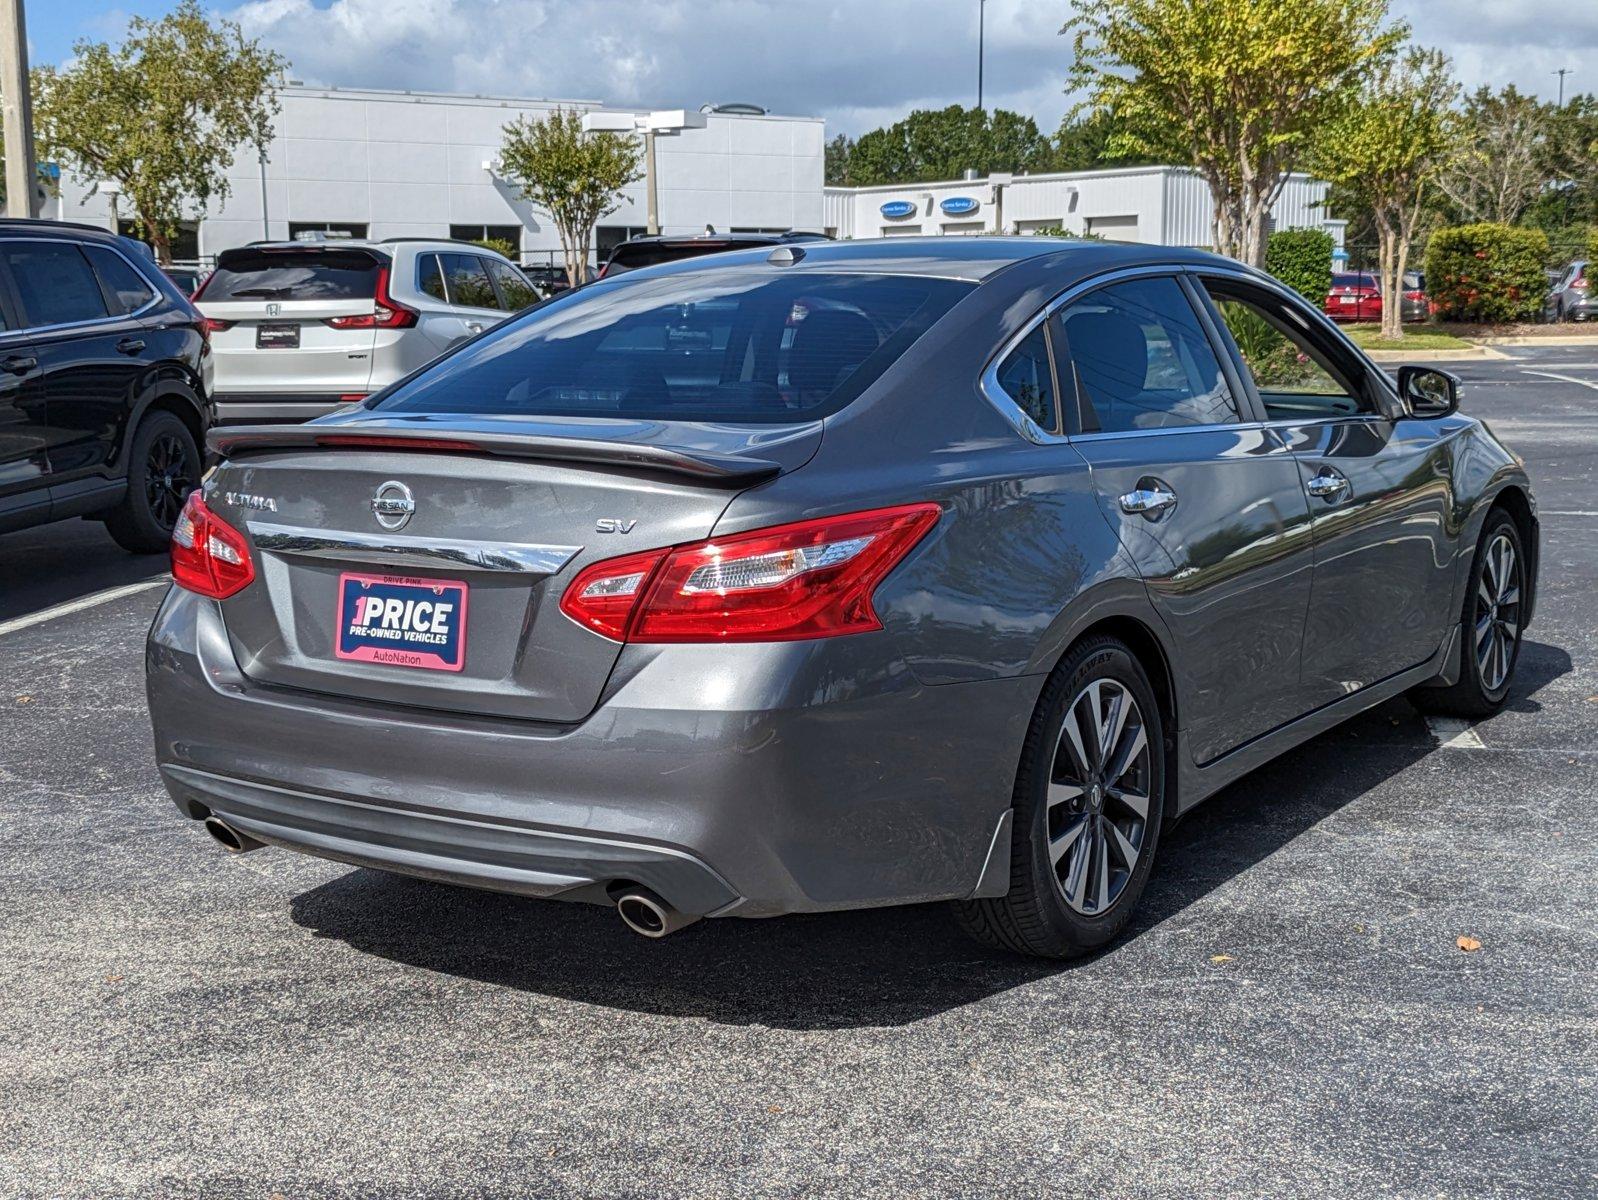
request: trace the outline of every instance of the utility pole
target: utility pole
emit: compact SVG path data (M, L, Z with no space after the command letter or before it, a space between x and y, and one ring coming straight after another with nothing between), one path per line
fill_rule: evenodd
M643 131L645 157L647 233L652 237L660 234L655 140L655 130L651 127L646 127Z
M1551 73L1558 76L1559 80L1558 91L1558 107L1563 109L1563 98L1565 77L1572 69L1564 68L1560 68Z
M979 111L984 111L984 69L985 47L985 6L986 0L979 0L979 53L977 98Z
M0 113L4 122L5 174L8 216L37 217L37 173L35 160L25 21L22 0L0 0Z

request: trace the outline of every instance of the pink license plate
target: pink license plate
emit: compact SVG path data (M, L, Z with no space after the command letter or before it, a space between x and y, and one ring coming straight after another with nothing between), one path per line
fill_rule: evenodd
M404 576L345 573L339 577L335 655L339 659L434 670L459 671L464 667L468 586L464 581L436 580Z

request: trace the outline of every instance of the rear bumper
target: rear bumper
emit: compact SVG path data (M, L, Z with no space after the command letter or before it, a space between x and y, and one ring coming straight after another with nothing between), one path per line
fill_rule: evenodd
M254 684L239 671L216 604L174 590L156 615L147 650L148 691L161 777L180 809L195 819L214 812L260 840L341 861L528 895L603 902L611 884L643 882L685 913L757 916L969 897L983 875L995 828L1009 807L1016 768L1041 676L925 688L898 663L886 634L774 645L629 647L599 708L582 723L558 726L496 718L469 718L341 700Z
M245 392L218 392L212 395L217 407L217 424L301 422L323 415L353 402L354 394Z

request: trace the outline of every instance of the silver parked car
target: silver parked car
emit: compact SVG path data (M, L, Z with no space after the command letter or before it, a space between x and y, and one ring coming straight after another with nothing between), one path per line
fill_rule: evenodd
M1598 315L1598 295L1593 294L1586 272L1588 264L1585 260L1576 260L1567 265L1552 282L1543 310L1544 320L1549 322L1586 321Z
M223 431L210 442L224 460L190 503L173 541L175 581L148 635L148 688L160 774L179 808L235 852L272 844L351 863L531 896L613 903L633 929L658 937L702 916L758 916L944 899L982 941L1053 957L1101 947L1127 925L1169 823L1233 779L1354 714L1404 692L1426 707L1483 715L1505 703L1535 596L1539 537L1535 503L1520 460L1457 406L1457 380L1433 368L1401 367L1394 383L1297 294L1223 257L1162 247L1028 238L894 239L738 251L631 272L551 300L442 359L363 407L304 425Z
M398 239L381 242L331 241L263 243L223 251L193 300L208 324L216 364L215 391L221 422L297 420L318 416L375 392L539 299L537 292L517 268L496 252L473 245L442 240Z

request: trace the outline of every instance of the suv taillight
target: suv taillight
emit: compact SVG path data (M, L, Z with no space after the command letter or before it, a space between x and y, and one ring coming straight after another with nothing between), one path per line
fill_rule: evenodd
M882 628L871 602L874 589L936 523L941 511L937 504L923 503L822 518L602 561L582 570L563 595L560 608L573 620L613 640L640 643L784 641L828 637Z
M391 328L408 328L416 325L419 317L419 312L394 300L388 292L389 271L387 267L380 267L377 274L374 299L374 311L369 314L325 318L325 324L337 329Z
M200 316L202 330L208 339L211 334L223 332L233 327L235 322L204 316Z
M1588 280L1586 278L1584 272L1580 272L1571 281L1569 286L1573 289L1580 290L1587 290L1589 286Z
M224 599L239 592L254 580L255 572L247 543L242 534L209 510L197 491L190 493L173 531L171 546L172 575L175 583L186 589L214 599Z

